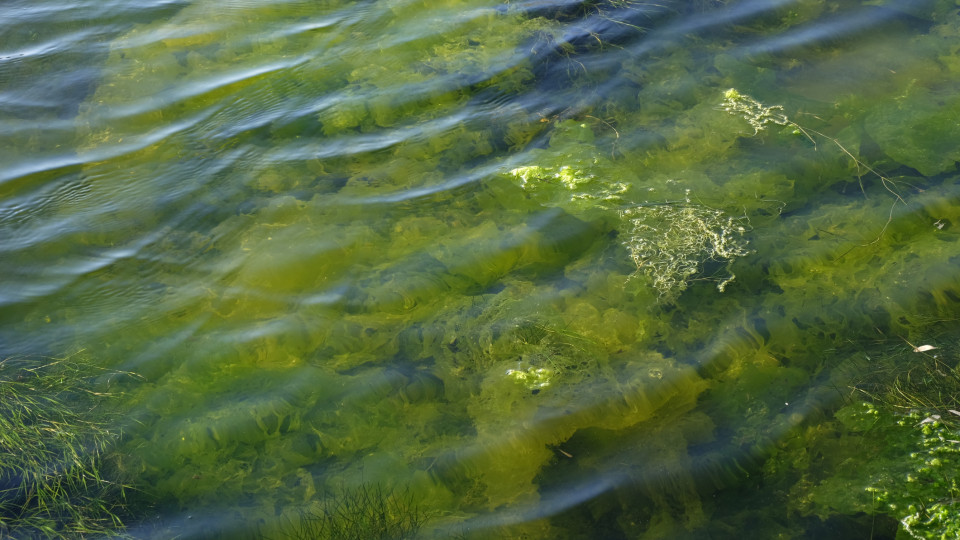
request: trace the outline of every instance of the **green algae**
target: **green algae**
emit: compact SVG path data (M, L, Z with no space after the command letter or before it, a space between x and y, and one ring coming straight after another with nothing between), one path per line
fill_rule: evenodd
M125 212L106 214L80 237L85 246L123 245L132 232L162 231L144 241L148 261L88 277L100 285L137 271L156 277L160 300L137 335L110 340L117 359L142 352L143 342L162 342L130 404L142 424L131 427L127 447L162 510L222 509L239 531L254 524L268 530L344 493L359 493L374 478L388 490L409 488L434 519L424 527L437 536L508 507L535 508L566 487L558 478L612 478L630 486L593 510L616 514L619 533L637 537L695 535L726 519L711 501L712 490L729 489L758 471L771 479L790 462L801 472L811 462L770 452L775 442L806 419L804 392L817 378L837 371L842 360L825 352L878 333L917 339L923 317L954 318L955 276L941 271L954 263L957 215L953 154L937 146L955 138L949 121L955 99L931 106L930 95L948 95L928 62L892 83L902 100L875 104L852 96L814 104L772 89L773 70L720 51L709 64L681 42L652 58L623 58L624 75L640 84L632 99L603 101L569 119L546 117L515 102L490 108L483 120L452 121L482 92L513 94L534 89L533 67L523 57L503 68L531 34L561 35L557 23L453 1L430 9L437 18L467 11L460 25L402 48L392 45L413 29L430 25L411 4L390 4L392 16L319 27L307 36L277 38L268 31L302 15L341 16L340 5L239 10L225 16L260 21L256 31L228 19L209 24L210 7L200 3L168 23L142 26L115 44L105 80L80 115L91 192L63 212L110 200ZM184 174L218 151L238 157L220 167L216 181L243 187L224 200L215 184L191 193L211 207L228 206L205 227L169 218L197 207L181 201L164 208L162 191L126 190L125 171L168 164L165 174ZM843 494L839 475L794 511L822 517L865 511L867 502ZM756 23L757 31L777 32L828 13L825 2L803 2ZM494 526L499 535L560 538L576 527L557 518ZM142 86L199 87L218 76L235 82L194 94L162 94L150 107L141 103ZM724 109L730 86L763 96L743 119ZM330 55L327 50L359 36L394 54ZM277 161L251 159L245 150L299 143L305 151ZM294 100L302 110L233 132L255 114L269 114L279 99ZM951 33L937 25L937 69L949 70ZM504 149L519 153L493 172L473 164ZM698 279L716 273L721 284L737 274L723 295ZM920 175L873 175L863 164L884 171L908 166ZM683 236L696 224L719 242ZM914 115L945 120L924 132ZM829 446L822 427L803 440ZM82 317L87 307L61 310L63 319ZM482 180L445 190L459 175ZM133 144L121 160L104 153ZM142 37L156 31L173 33L159 42ZM549 135L542 148L527 148L538 135ZM810 391L812 404L834 405ZM125 312L109 319L121 329ZM200 260L205 273L182 261ZM748 456L726 459L727 448ZM591 73L576 83L589 90Z
M956 505L958 482L955 466L956 455L960 450L956 444L957 432L940 421L940 415L927 416L916 411L897 413L887 405L862 402L848 405L837 411L835 418L837 434L833 439L814 438L815 445L804 452L794 449L783 458L794 467L809 467L791 491L796 511L805 514L814 514L823 519L836 514L886 514L899 520L908 538L949 538L957 534ZM829 456L829 461L815 465L809 461L811 456Z

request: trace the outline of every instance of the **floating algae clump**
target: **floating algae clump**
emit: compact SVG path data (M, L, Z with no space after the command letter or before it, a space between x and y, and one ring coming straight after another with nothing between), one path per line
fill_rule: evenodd
M514 169L509 172L519 183L520 187L529 192L546 191L553 187L558 187L572 192L568 199L581 203L577 206L586 208L601 207L614 204L620 201L629 188L626 184L619 182L613 183L604 181L593 174L585 171L583 167L567 165L557 167L527 166Z
M784 126L792 124L783 111L783 107L779 105L771 106L765 106L755 99L732 88L724 92L724 99L721 106L723 110L746 120L754 129L754 134L758 134L769 124Z
M743 223L719 210L693 204L669 205L641 206L623 210L621 215L630 228L627 239L624 243L639 271L652 279L653 286L665 297L672 297L685 289L688 282L701 272L704 264L707 260L726 261L726 268L734 258L748 254L742 235L747 231ZM728 276L704 279L718 279L717 289L721 291L736 277L730 272Z
M508 369L506 375L531 390L535 391L550 385L555 372L549 368L535 368L531 367L526 369Z
M530 166L513 169L509 173L522 189L532 194L550 193L544 204L561 207L587 214L594 218L601 214L619 215L619 223L615 225L626 238L624 242L630 258L637 265L638 273L649 277L661 298L672 299L686 288L689 282L704 272L704 263L711 260L721 262L727 267L734 258L748 254L743 237L747 230L745 218L732 218L721 210L691 202L688 189L685 201L646 203L620 210L631 198L630 185L624 182L610 182L593 173L590 163L580 160L581 167L565 165L556 167L544 166ZM720 291L736 277L731 273L719 278L706 276L701 279L716 280Z

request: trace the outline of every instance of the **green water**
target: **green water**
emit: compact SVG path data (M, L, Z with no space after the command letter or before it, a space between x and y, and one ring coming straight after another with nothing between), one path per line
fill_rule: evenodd
M884 410L884 433L871 439L861 406L901 372L957 368L960 240L960 8L955 1L561 2L196 0L189 2L11 2L0 11L0 293L0 358L82 358L98 367L89 384L112 392L121 474L132 486L127 533L141 538L281 538L296 528L301 515L320 515L357 494L386 493L392 515L416 508L421 538L878 538L910 538L900 520L909 513L868 489L897 492L909 473L891 467L911 454L909 426L897 432L895 412ZM926 502L956 507L956 475L945 468L943 489Z

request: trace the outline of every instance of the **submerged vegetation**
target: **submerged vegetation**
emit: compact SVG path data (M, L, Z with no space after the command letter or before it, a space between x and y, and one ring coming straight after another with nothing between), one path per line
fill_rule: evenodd
M686 288L688 281L700 275L699 279L716 279L718 291L723 292L728 284L735 279L734 273L716 278L702 275L704 263L714 261L725 265L728 270L734 259L748 255L746 241L741 238L745 233L744 219L739 220L725 215L722 211L692 204L688 201L685 205L678 203L636 207L622 211L622 216L629 221L628 239L624 242L637 268L652 280L652 286L660 292L661 296L673 299Z
M6 336L103 347L104 365L135 365L149 375L122 402L134 419L121 441L105 421L100 397L71 362L3 362L2 519L8 531L46 535L101 533L117 528L124 493L108 456L115 445L171 518L170 536L229 536L261 527L270 538L695 538L812 536L837 522L925 537L956 531L956 358L950 350L873 353L876 336L920 340L933 321L956 321L960 26L955 0L899 13L907 2L192 2L170 16L135 25L108 47L101 79L79 107L75 189L44 198L41 213L0 218L25 245L65 222L80 228L32 252L1 238L4 270L80 268L46 297L16 296ZM863 32L869 62L842 40L804 37L866 9L873 19L908 25L910 32ZM865 71L837 77L837 59Z
M869 405L864 405L866 410L861 414L873 414L879 423L894 424L886 429L880 426L871 426L881 434L867 432L867 436L879 438L887 454L893 458L886 460L888 466L884 472L872 477L873 483L865 490L874 496L878 511L889 514L899 519L905 531L915 538L932 540L960 537L960 429L947 427L938 414L925 415L914 411L908 414L892 417L879 414Z
M594 218L611 219L603 214L619 214L617 225L630 258L637 267L636 275L646 276L650 282L643 285L657 291L661 300L672 301L694 280L715 280L720 293L735 278L734 273L720 277L705 274L705 263L712 261L724 266L727 273L734 259L748 255L746 235L748 218L731 218L724 211L693 202L688 188L680 200L637 204L632 200L628 183L598 176L590 172L601 159L579 160L576 165L522 167L511 170L509 174L526 191L543 198L545 204L554 205ZM570 128L582 132L590 128L582 124Z
M124 527L119 518L125 503L125 487L116 474L114 447L118 436L103 402L106 396L93 391L91 385L91 366L73 357L37 363L23 359L7 358L0 361L0 538L76 538L90 535L113 536Z
M873 367L873 374L858 377L850 390L848 402L836 411L833 420L807 428L801 436L807 447L783 445L783 454L776 457L777 464L804 464L809 468L791 490L797 511L827 519L830 515L862 513L894 517L910 537L921 539L955 538L960 532L960 412L957 400L960 395L960 362L955 344L928 355L902 342L898 345L884 345L884 350L871 352L865 361ZM808 459L821 454L825 460L819 467Z
M307 509L300 511L298 519L283 526L278 534L278 538L286 540L410 540L415 539L429 516L422 512L409 491L398 493L386 490L379 484L364 484L352 489L340 489L335 493L322 498Z

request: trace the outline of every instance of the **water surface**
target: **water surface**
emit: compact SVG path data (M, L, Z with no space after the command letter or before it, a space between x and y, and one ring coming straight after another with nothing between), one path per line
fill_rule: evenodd
M102 367L140 375L114 381L126 416L120 448L152 507L130 530L135 536L197 538L281 535L300 514L374 486L419 508L429 538L729 538L757 529L757 536L848 538L891 535L897 524L834 507L816 491L823 457L807 456L790 468L775 459L852 397L876 350L907 350L926 340L956 341L944 327L957 319L960 128L960 14L950 1L813 1L586 2L204 0L117 2L5 2L0 17L0 356L58 357L81 351Z

